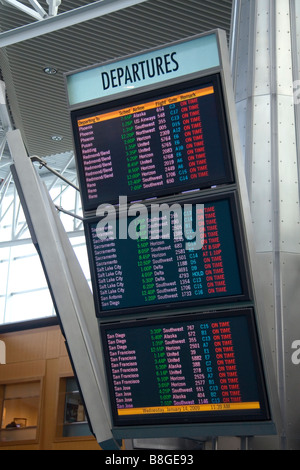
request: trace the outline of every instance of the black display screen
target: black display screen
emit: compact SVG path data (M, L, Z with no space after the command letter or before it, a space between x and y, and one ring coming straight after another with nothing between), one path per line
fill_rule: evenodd
M200 423L221 421L267 420L269 416L253 314L251 309L236 310L165 318L104 325L100 326L107 372L114 425L135 425L181 423Z
M85 221L86 234L92 277L97 316L101 317L131 313L206 305L210 303L230 302L249 299L248 286L238 214L234 193L213 198L187 199L181 204L169 204L160 212L153 211L154 205L147 206L147 211L135 217L131 215L99 219L92 218ZM131 208L137 207L133 204Z
M156 196L169 195L195 188L205 188L215 185L233 182L230 154L220 79L215 75L210 77L182 83L104 103L80 110L72 111L71 115L83 206L85 211L95 210L102 202L117 203L120 195L127 196L130 201Z

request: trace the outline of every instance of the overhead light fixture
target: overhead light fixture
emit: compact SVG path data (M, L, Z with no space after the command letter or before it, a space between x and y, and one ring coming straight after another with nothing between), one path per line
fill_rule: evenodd
M52 140L58 142L62 140L63 138L62 136L58 135L52 135L51 138Z
M57 69L53 67L48 66L43 69L43 70L46 74L51 75L55 75L57 73Z

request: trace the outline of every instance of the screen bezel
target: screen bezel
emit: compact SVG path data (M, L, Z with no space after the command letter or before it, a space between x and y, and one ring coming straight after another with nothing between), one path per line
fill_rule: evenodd
M87 115L93 113L109 111L115 108L130 106L147 100L162 95L179 92L190 87L205 86L205 84L213 84L215 90L216 108L220 133L221 142L223 153L224 176L217 179L210 178L202 182L191 180L187 183L183 183L177 186L165 187L160 189L155 188L144 189L131 194L122 194L127 196L129 201L142 200L149 198L162 196L166 197L194 189L206 189L214 186L226 184L231 184L235 182L232 154L232 146L230 140L230 135L228 122L225 105L223 86L220 73L216 73L208 76L187 79L168 85L164 84L160 87L144 91L140 89L134 94L131 93L126 96L103 101L88 107L74 110L71 111L71 122L73 134L73 141L75 152L75 157L82 203L84 213L95 211L101 203L118 204L119 193L115 198L107 199L105 195L94 200L89 200L87 193L87 184L85 179L83 161L80 146L79 131L78 133L77 119L82 118ZM116 184L115 180L112 184Z
M95 217L84 219L84 225L91 276L96 315L99 318L108 318L127 315L141 315L150 312L160 313L173 310L192 308L203 308L214 305L234 303L251 300L253 295L251 288L250 275L247 259L247 253L243 227L241 220L241 215L237 195L235 191L228 191L221 194L208 195L200 197L200 195L187 197L180 201L175 201L180 204L191 203L210 203L224 199L228 200L231 214L233 236L236 249L237 265L240 277L240 282L242 291L241 294L185 300L161 303L151 304L113 309L102 309L101 304L101 296L98 289L96 264L93 253L93 244L91 232L89 227L96 222L100 219Z
M218 423L226 424L230 423L253 422L265 422L270 421L271 417L266 385L256 323L253 308L235 309L203 312L184 315L175 315L167 317L151 318L136 320L123 321L118 323L100 323L100 330L109 395L110 395L111 411L113 425L120 428L125 427L136 427L168 425L187 425ZM234 410L228 411L220 410L204 412L206 411L195 412L195 414L181 412L177 414L173 412L166 415L135 415L122 417L118 416L113 383L111 364L106 336L107 332L121 328L140 327L151 327L151 325L160 326L165 324L204 320L221 319L225 317L239 317L241 316L245 317L247 322L250 345L253 361L253 365L256 377L258 393L258 399L261 405L260 410Z

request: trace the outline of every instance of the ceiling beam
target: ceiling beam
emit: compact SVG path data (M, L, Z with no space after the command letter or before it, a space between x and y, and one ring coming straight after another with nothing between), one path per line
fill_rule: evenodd
M0 48L14 44L36 37L81 23L98 17L103 16L128 7L147 1L148 0L99 0L95 2L55 16L46 18L12 30L3 32L0 35Z

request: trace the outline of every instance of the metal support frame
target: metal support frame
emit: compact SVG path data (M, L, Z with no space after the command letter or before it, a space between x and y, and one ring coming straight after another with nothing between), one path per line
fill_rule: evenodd
M47 169L52 175L52 179L47 179L47 187L49 193L57 184L60 179L66 184L61 186L59 193L53 198L53 202L56 208L61 212L71 216L74 218L73 231L77 232L82 225L82 217L78 213L78 209L80 202L80 196L79 189L75 183L64 177L64 173L67 172L69 166L75 158L73 152L62 170L59 172L49 166L47 162L36 156L30 157L33 162L37 162L41 168L41 166ZM20 203L19 199L14 187L10 185L13 178L9 169L7 175L0 185L0 224L10 213L11 235L11 241L14 242L20 238L20 237L28 227L26 221L20 225L20 211L19 207ZM57 201L70 186L76 191L75 194L74 209L70 211L65 210ZM14 196L4 211L2 211L2 204L12 187L14 192ZM77 182L77 176L74 170L74 178ZM4 244L0 240L0 246ZM7 167L10 163L6 163Z
M27 225L24 221L20 229L19 226L20 206L20 202L17 196L16 190L14 186L14 193L12 198L5 211L3 212L0 210L0 224L4 220L9 212L11 212L11 234L10 239L13 241L19 238L23 234L27 227ZM4 189L0 199L0 208L1 210L1 203L5 196L9 186L10 182L12 178L11 172L6 179L7 183L4 185ZM1 242L0 245L1 247Z
M0 186L0 207L1 209L1 204L8 190L11 180L11 173L9 172L6 177L2 182ZM0 212L0 222L1 220L1 210Z
M37 2L34 2L33 5L35 9L34 10L22 3L17 0L2 0L2 4L7 4L12 6L27 14L36 19L39 20L43 19L43 17L47 15L47 14ZM40 8L40 9L37 8L38 4Z
M119 446L112 436L107 392L105 382L99 331L94 309L93 297L65 231L58 217L57 212L44 186L41 182L31 161L28 157L19 130L9 131L7 137L14 163L12 170L33 240L42 262L48 283L71 357L76 375L82 391L91 425L98 442L103 449L119 450Z
M39 157L37 156L34 156L30 157L33 162L36 161L42 166L44 167L55 175L66 183L71 186L76 190L79 191L79 188L70 181L64 177L61 173L59 173L55 170L53 168L49 167L47 163ZM66 167L67 167L70 162L69 161ZM73 156L71 159L72 162L73 158Z
M8 130L12 129L12 126L10 117L7 109L6 96L6 88L5 84L1 79L0 81L0 114L2 126L4 131L8 131Z
M0 189L0 225L6 218L6 223L11 226L11 235L10 242L16 242L24 233L28 229L27 222L21 220L20 201L14 186L10 186L12 179L11 171L9 172L1 184ZM73 231L77 232L80 228L82 224L82 217L77 212L80 198L80 194L76 191L75 195L74 208L72 212L65 210L57 201L70 186L76 189L78 188L74 185L60 174L59 173L59 178L67 184L60 189L59 193L53 198L53 202L56 208L61 212L69 215L74 218ZM8 192L12 190L14 194L5 210L2 210L4 200ZM50 179L48 187L48 192L57 182L58 178L55 171L52 183ZM4 243L0 241L0 248ZM9 216L9 223L7 221Z

